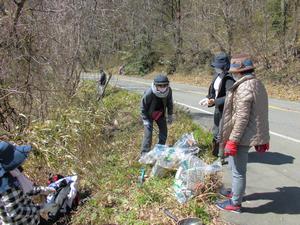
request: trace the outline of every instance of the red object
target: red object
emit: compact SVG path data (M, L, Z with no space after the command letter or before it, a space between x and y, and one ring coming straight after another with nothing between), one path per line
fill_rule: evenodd
M59 174L53 174L55 175L50 175L48 180L47 183L49 186L52 182L53 183L59 180L60 179L64 178L65 177Z
M270 146L269 147L269 143L265 144L263 144L261 145L255 146L255 150L258 152L263 153L267 151L268 151Z
M160 111L154 111L151 116L153 120L157 121L162 115L164 113Z
M237 148L238 144L236 142L232 141L230 141L230 140L226 142L224 155L227 156L235 156L237 153Z

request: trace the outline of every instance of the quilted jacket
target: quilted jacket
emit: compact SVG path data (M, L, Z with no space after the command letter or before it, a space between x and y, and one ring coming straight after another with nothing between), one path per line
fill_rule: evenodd
M220 128L220 137L221 147L224 147L227 140L236 141L239 145L254 146L269 143L270 138L269 133L268 110L268 98L266 90L263 84L254 75L250 74L244 76L236 82L228 92L226 97L223 115Z

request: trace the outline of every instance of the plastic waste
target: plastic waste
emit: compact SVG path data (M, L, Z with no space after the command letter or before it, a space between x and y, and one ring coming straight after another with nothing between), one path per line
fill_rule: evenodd
M145 175L146 171L145 168L141 168L139 177L138 178L138 186L140 186L140 188L143 184L145 180Z
M191 155L182 161L180 167L178 168L173 186L174 194L176 198L180 203L184 203L196 195L199 188L204 183L206 175L215 173L222 170L222 166L219 161L215 161L215 162L209 165L197 157L192 155Z
M143 155L139 161L140 163L145 164L153 164L158 163L159 166L168 169L177 169L179 166L181 161L185 159L188 156L192 154L196 154L201 150L197 147L197 143L192 133L189 134L186 134L182 135L178 141L177 141L173 147L171 147L164 145L157 144L154 147L151 151Z
M156 176L157 177L164 177L167 171L168 170L162 167L157 163L152 167L151 174L150 176L152 177Z
M140 163L143 164L153 164L159 159L161 155L163 155L168 147L169 146L158 144L156 144L152 150L142 156L139 160Z

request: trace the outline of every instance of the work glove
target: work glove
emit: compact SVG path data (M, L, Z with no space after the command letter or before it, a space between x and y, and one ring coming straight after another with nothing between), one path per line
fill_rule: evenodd
M269 150L269 143L265 144L255 146L255 150L258 152L263 153Z
M208 104L208 98L205 98L200 101L199 102L200 105L203 106L207 106Z
M144 120L143 118L143 125L146 126L150 126L150 121L148 120Z
M47 204L43 204L45 205L41 208L40 213L50 213L55 214L57 212L58 208L58 204L54 203L45 203Z
M167 119L167 123L170 124L172 124L173 120L173 115L168 115Z
M230 141L227 141L224 149L224 155L227 156L235 156L237 154L238 144L236 142L232 141L228 140Z
M44 195L48 195L52 193L55 193L56 191L56 189L52 187L41 187L42 191L41 189L41 194Z

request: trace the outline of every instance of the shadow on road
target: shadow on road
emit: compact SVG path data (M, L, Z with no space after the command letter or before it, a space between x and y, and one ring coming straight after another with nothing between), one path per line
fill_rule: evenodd
M276 152L267 152L263 154L256 152L249 152L248 161L248 163L262 163L274 165L291 164L292 164L295 158L291 156Z
M300 188L298 187L282 187L278 188L275 188L279 191L263 193L255 193L244 197L244 200L248 201L261 200L271 200L271 201L263 205L256 207L248 208L250 207L243 207L243 212L251 213L256 214L274 213L279 214L300 214L300 203L299 199L300 193Z

